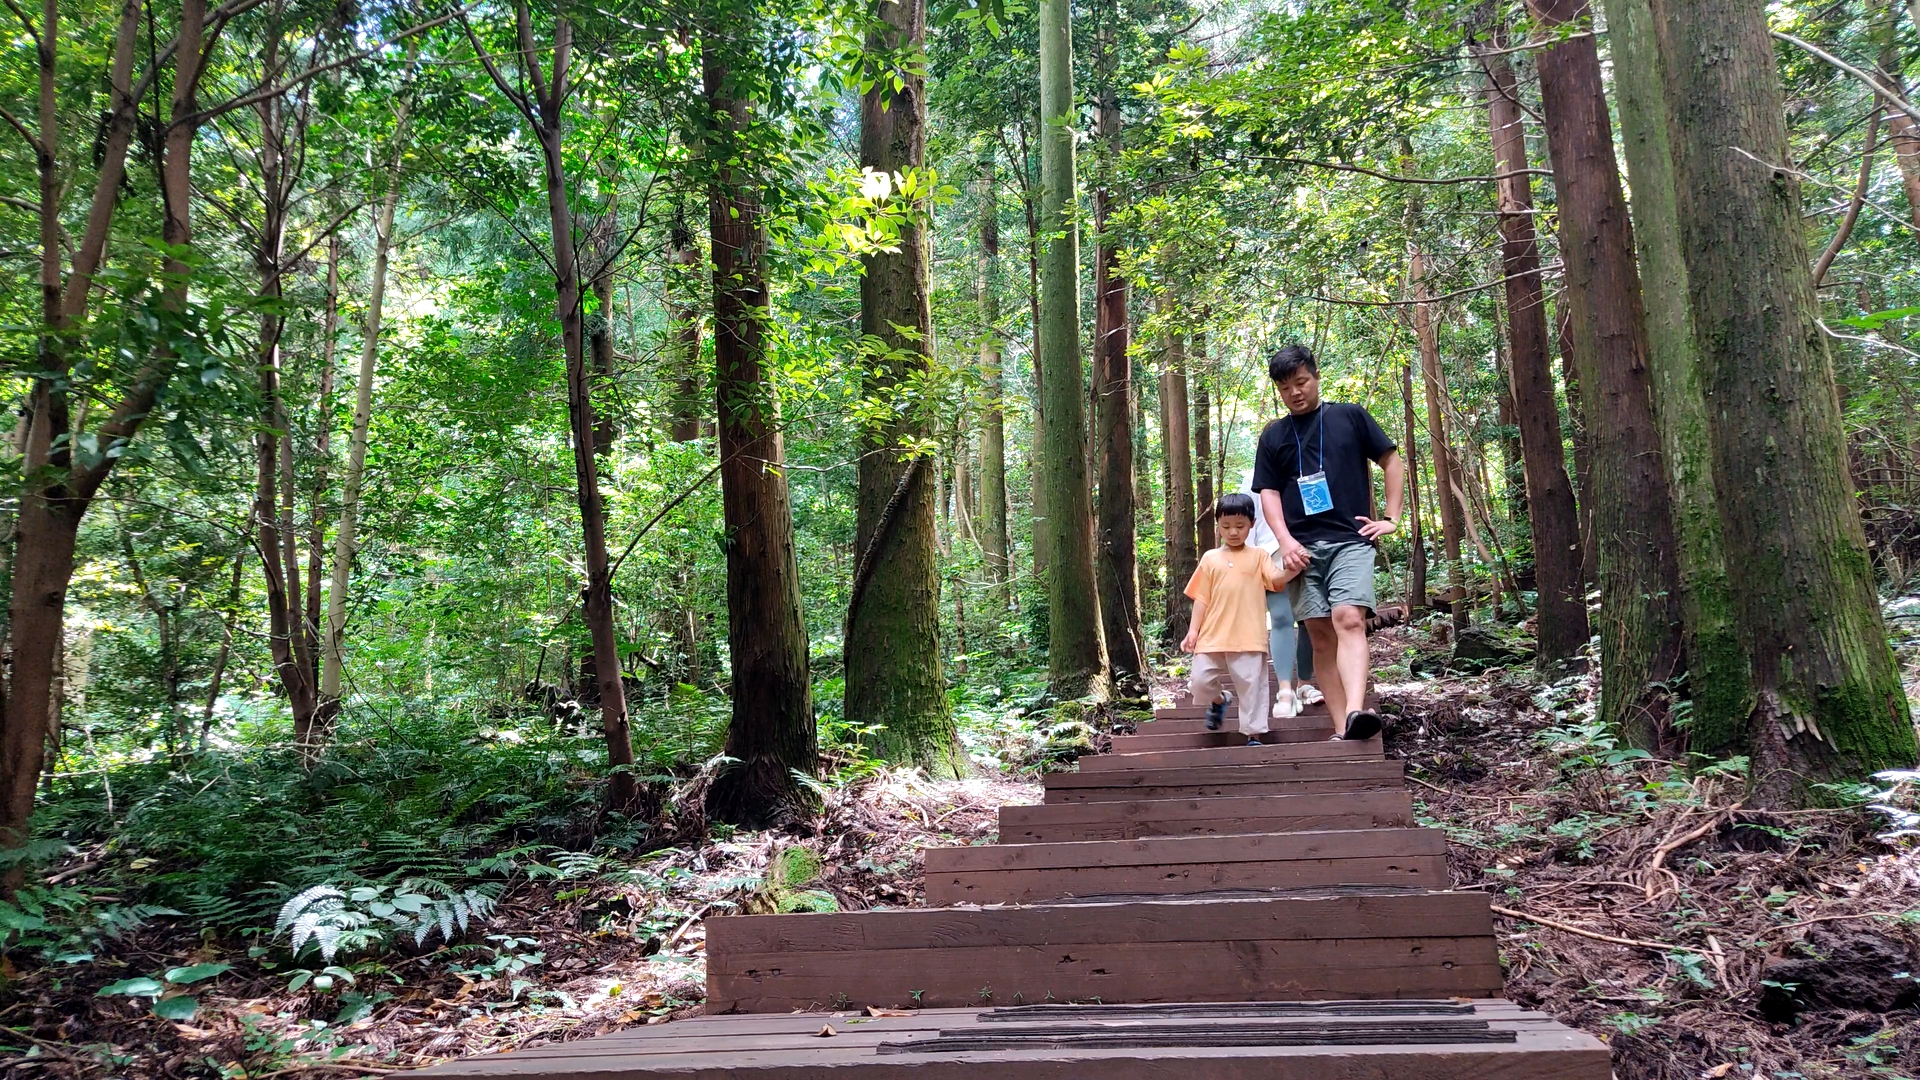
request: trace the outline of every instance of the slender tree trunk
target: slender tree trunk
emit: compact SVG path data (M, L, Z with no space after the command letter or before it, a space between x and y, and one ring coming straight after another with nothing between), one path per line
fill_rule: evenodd
M1426 281L1425 257L1417 242L1410 256L1409 272L1414 294L1413 322L1420 355L1430 451L1437 491L1433 497L1439 509L1448 574L1452 626L1457 634L1470 626L1470 595L1461 551L1465 532L1461 498L1455 497L1461 486L1460 469L1448 440L1443 401L1446 393L1438 346L1438 331L1428 299L1432 293ZM1411 213L1417 223L1419 212L1417 201Z
M591 263L588 290L594 301L594 311L584 319L591 365L589 376L589 395L594 382L610 388L617 373L613 320L614 309L613 290L614 265L619 253L619 226L617 192L610 177L603 176L599 183L608 200L603 211L593 219L586 245ZM611 454L620 429L611 411L595 405L594 451L603 457Z
M361 352L355 383L355 405L349 434L348 455L342 479L341 512L335 535L323 641L319 713L321 725L330 730L339 712L342 692L344 635L353 565L359 547L358 530L371 418L371 398L377 364L395 216L400 195L399 147L404 144L408 103L400 102L395 131L396 155L388 164L386 192L374 215L373 258L368 281L367 305Z
M998 194L995 178L995 159L990 142L981 153L978 215L979 245L977 286L982 328L980 359L983 387L980 447L980 530L988 578L996 586L993 594L996 619L1009 605L1006 585L1010 576L1006 481L1005 424L999 294L999 261Z
M1115 195L1105 181L1095 192L1095 308L1094 375L1098 453L1099 503L1097 558L1101 617L1115 684L1135 692L1145 692L1146 649L1141 631L1137 555L1132 366L1129 350L1131 328L1128 315L1129 286L1119 269L1119 250L1110 233ZM1120 146L1120 111L1111 86L1105 86L1100 93L1097 127L1112 164L1116 164ZM1103 71L1110 51L1103 31L1102 46Z
M337 231L328 237L327 277L318 409L314 434L312 483L310 488L305 591L301 631L306 638L310 680L316 688L317 701L311 736L323 744L331 739L334 716L320 687L323 648L322 580L325 574L326 528L326 507L331 459L332 428L335 405L337 342L339 331L339 279L340 239Z
M1164 501L1163 526L1166 571L1165 614L1162 642L1170 647L1185 638L1191 619L1191 601L1183 592L1198 563L1194 485L1189 427L1189 408L1184 341L1178 333L1168 333L1159 380L1160 435L1166 459L1167 488ZM1164 315L1171 306L1163 295L1160 306Z
M704 406L701 373L701 315L699 302L701 253L697 241L682 212L676 212L670 231L666 291L669 305L668 354L676 370L676 377L670 436L675 442L691 442L701 437Z
M1197 331L1192 338L1192 356L1196 373L1189 383L1191 394L1191 422L1193 465L1196 496L1195 513L1195 526L1198 552L1203 553L1217 546L1214 509L1219 493L1215 486L1211 424L1212 405L1205 368L1206 337Z
M1602 721L1626 733L1635 744L1649 749L1667 742L1666 722L1649 708L1650 686L1667 681L1682 668L1679 586L1671 501L1652 404L1645 325L1630 223L1617 169L1597 47L1593 35L1569 38L1538 54L1537 61L1559 212L1576 358L1587 406L1601 594ZM1591 26L1587 0L1530 0L1530 8L1547 25Z
M1033 576L1044 581L1051 549L1046 533L1049 519L1047 499L1048 488L1042 463L1046 455L1044 380L1042 373L1042 324L1040 270L1041 254L1040 209L1037 189L1028 181L1030 156L1024 134L1021 141L1023 209L1027 232L1028 296L1031 332L1030 351L1034 391L1031 400L1031 442L1029 450L1030 540Z
M844 637L845 718L856 727L878 726L873 745L881 758L921 766L937 777L956 777L963 768L941 663L934 487L928 472L937 466L927 451L907 451L928 433L925 417L909 411L862 433L855 529L858 558ZM861 281L862 333L884 344L887 353L869 358L864 393L884 397L928 368L933 348L927 231L918 217L903 225L896 252L868 255ZM870 87L861 100L860 163L874 172L906 177L925 169L925 77L909 72ZM926 0L875 3L868 47L875 55L922 49L925 40ZM913 213L928 214L931 205L923 202Z
M1071 25L1068 0L1040 0L1041 187L1040 230L1042 241L1039 341L1040 397L1045 417L1044 449L1039 462L1047 509L1050 689L1063 700L1105 690L1107 660L1102 635L1094 571L1091 503L1086 463L1087 429L1084 405L1085 382L1079 332L1079 252Z
M804 810L809 797L794 775L812 775L817 767L817 739L810 692L808 648L781 437L765 367L765 337L769 301L765 267L766 239L755 172L742 141L753 119L747 86L732 78L726 43L709 39L703 44L703 81L709 115L715 118L706 160L718 162L710 181L710 236L714 278L713 329L724 520L728 529L728 634L733 673L732 716L724 752L739 763L716 778L706 800L709 811L724 820L750 825L789 819Z
M1408 544L1409 581L1407 605L1409 618L1413 618L1428 603L1427 590L1428 560L1425 545L1419 493L1421 456L1417 452L1416 418L1413 390L1413 363L1409 361L1402 364L1403 431L1402 450L1406 471L1406 518L1411 523Z
M1572 659L1589 639L1578 515L1572 485L1566 472L1564 443L1552 377L1545 304L1540 274L1526 139L1516 82L1504 50L1505 34L1496 31L1489 49L1478 50L1490 84L1487 99L1496 170L1503 178L1497 181L1508 328L1510 387L1519 436L1538 593L1537 622L1538 660L1545 665Z
M1910 116L1897 108L1886 110L1890 139L1909 206L1909 212L1915 229L1920 230L1920 125ZM1904 98L1906 91L1901 73L1902 67L1897 49L1897 11L1889 11L1884 30L1880 32L1879 70L1875 74L1891 94ZM1920 19L1915 20L1916 29L1920 31Z
M1583 589L1589 593L1598 582L1598 552L1594 538L1594 516L1593 473L1587 416L1581 388L1580 366L1576 361L1570 302L1562 289L1555 301L1556 340L1560 358L1561 375L1565 390L1574 464L1573 482L1577 493L1577 515L1579 520Z
M1649 371L1664 463L1671 492L1688 673L1687 688L1692 701L1688 738L1691 751L1722 756L1741 752L1753 701L1750 668L1740 640L1713 478L1709 418L1693 321L1664 98L1664 70L1650 0L1604 0L1614 64L1614 85L1633 197L1631 208L1643 287Z
M1732 588L1738 629L1751 665L1756 700L1747 731L1752 801L1762 806L1805 805L1832 798L1819 785L1915 765L1916 746L1908 705L1888 643L1860 518L1847 469L1846 438L1806 256L1798 178L1782 165L1790 156L1783 95L1763 5L1756 0L1695 0L1655 5L1655 22L1666 67L1666 101L1682 240L1709 419L1715 486ZM1753 157L1728 153L1727 146L1744 147ZM1713 42L1710 53L1691 43Z

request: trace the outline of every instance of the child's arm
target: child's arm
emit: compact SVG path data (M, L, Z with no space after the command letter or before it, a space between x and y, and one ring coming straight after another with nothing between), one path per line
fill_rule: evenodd
M1181 642L1181 650L1186 653L1193 653L1197 644L1198 633L1204 622L1206 615L1207 607L1206 600L1194 598L1189 630Z
M1298 575L1298 571L1289 570L1269 556L1265 560L1263 570L1267 591L1277 592L1284 588L1291 579Z

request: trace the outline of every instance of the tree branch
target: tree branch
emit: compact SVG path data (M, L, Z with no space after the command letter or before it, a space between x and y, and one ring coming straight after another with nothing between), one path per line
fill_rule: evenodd
M1494 288L1516 279L1536 275L1543 277L1563 269L1565 264L1557 262L1532 270L1510 275L1443 294L1421 298L1396 301L1366 301L1309 294L1304 298L1316 301L1356 307L1407 307L1433 303Z
M190 121L196 124L282 95L304 83L335 70L378 54L387 47L463 16L472 8L467 4L447 14L412 27L375 46L308 69L280 84L242 96L196 114Z
M1853 76L1908 116L1920 123L1920 110L1877 80L1867 72L1810 43L1790 34L1779 31L1770 31L1772 37L1792 44L1843 72Z

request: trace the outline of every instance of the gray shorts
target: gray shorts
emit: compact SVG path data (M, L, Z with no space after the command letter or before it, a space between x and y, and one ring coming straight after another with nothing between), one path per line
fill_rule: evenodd
M1305 545L1311 557L1309 564L1288 586L1295 617L1301 620L1330 617L1333 607L1358 605L1371 615L1375 606L1374 574L1376 559L1375 547L1363 541L1323 541Z

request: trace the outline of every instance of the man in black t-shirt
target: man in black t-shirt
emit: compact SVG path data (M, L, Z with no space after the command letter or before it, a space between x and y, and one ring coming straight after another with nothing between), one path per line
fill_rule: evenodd
M1321 401L1317 364L1309 348L1294 344L1278 350L1269 361L1269 371L1291 415L1268 424L1258 440L1253 485L1262 500L1263 515L1279 542L1278 560L1297 575L1288 587L1294 613L1306 623L1322 688L1337 730L1334 738L1367 739L1381 732L1381 718L1365 704L1369 665L1365 624L1374 607L1374 540L1396 530L1402 507L1405 471L1396 446L1366 410L1358 405ZM1373 519L1369 462L1378 463L1385 475L1385 518Z

